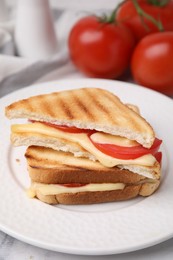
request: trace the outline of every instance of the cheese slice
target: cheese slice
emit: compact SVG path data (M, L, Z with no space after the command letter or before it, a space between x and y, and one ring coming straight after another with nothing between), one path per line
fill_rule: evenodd
M97 133L93 133L90 137L92 141L96 143L107 144L111 144L123 147L130 147L137 146L140 144L136 142L136 141L128 139L124 137L118 136L113 135L101 132L95 132Z
M145 155L135 159L132 159L126 160L114 158L101 152L93 145L88 136L86 133L70 133L62 131L44 124L35 122L35 123L24 124L12 125L11 130L14 133L32 133L33 135L34 136L38 134L42 134L46 136L51 137L62 139L76 143L77 143L86 150L96 157L99 162L103 165L107 167L113 167L117 165L123 165L127 164L130 165L134 165L153 166L154 165L156 161L155 157L150 154Z
M66 193L70 193L87 192L106 191L116 190L120 190L124 189L125 185L124 183L103 183L99 184L93 183L89 184L79 187L66 187L62 185L54 184L44 184L35 182L33 183L32 183L30 188L27 192L28 196L31 197L35 197L36 193L36 191L38 191L44 195L56 195Z

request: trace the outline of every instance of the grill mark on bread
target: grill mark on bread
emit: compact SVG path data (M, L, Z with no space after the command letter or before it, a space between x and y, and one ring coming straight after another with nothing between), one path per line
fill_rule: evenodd
M85 114L85 116L91 120L93 120L94 122L95 117L93 113L93 112L88 105L88 101L86 105L83 99L82 100L80 96L76 95L76 93L72 95L74 102L75 103L76 103L79 110L79 111L82 110ZM85 90L85 94L84 92L86 100L88 100L88 95L86 94L88 94Z
M66 98L61 98L61 96L58 97L58 101L60 104L60 106L59 106L64 114L68 119L73 119L74 117L74 116L70 108L69 109L69 105L65 99Z
M54 116L55 114L56 108L54 107L52 107L52 99L51 99L47 96L45 99L44 95L41 95L39 101L39 103L40 109L50 116ZM51 96L53 96L52 94Z
M33 108L32 107L29 103L31 102L27 99L24 99L20 101L20 104L18 104L18 101L13 103L8 106L8 109L9 111L14 109L18 109L18 106L20 110L20 106L24 105L26 108L31 108L29 107ZM6 107L6 111L7 113L7 109Z
M42 100L40 102L40 107L42 107L42 110L46 112L43 112L53 118L54 117L55 117L57 113L57 109L55 105L56 103L56 99L59 98L59 93L57 96L56 93L52 93L52 94L46 96L42 95L41 98L42 96ZM53 103L54 105L54 106L52 105Z
M91 93L90 89L85 89L86 92L89 97L92 101L93 105L97 107L99 111L99 112L103 112L108 118L109 116L109 120L113 122L114 122L111 116L109 109L100 103L99 100L98 95L96 100L95 96L95 92L94 95ZM105 92L103 91L104 92L103 95L105 95ZM100 96L100 93L99 94Z
M135 124L133 117L130 115L133 113L138 114L136 113L126 106L126 108L124 105L117 96L116 96L109 92L107 92L103 90L104 94L104 98L107 98L108 102L114 104L116 103L116 100L118 102L119 106L117 106L117 111L119 110L121 114L124 114L124 118L126 118L127 117L127 113L128 111L128 125L130 125L130 124L134 126L135 126L136 130L141 131L141 129L140 125ZM109 117L111 118L113 123L117 123L118 119L117 117L116 120L113 120L111 116ZM109 110L107 110L107 113L111 115L111 111Z
M25 158L28 160L32 159L30 160L34 159L34 157L28 153L25 153Z

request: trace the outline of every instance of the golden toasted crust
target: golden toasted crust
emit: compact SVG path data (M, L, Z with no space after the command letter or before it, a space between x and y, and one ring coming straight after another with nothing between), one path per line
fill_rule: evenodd
M49 169L41 167L36 167L28 166L28 169L30 177L32 181L37 182L48 184L57 184L76 183L76 182L84 184L87 183L123 183L133 183L146 179L146 178L140 175L134 173L127 170L120 170L120 169L116 167L109 169L108 168L104 169L86 169L82 167L81 168L70 166L57 165L57 167L52 169L50 167Z
M160 184L160 180L158 180L152 183L147 183L147 182L142 185L140 191L139 195L144 196L149 196L155 192L158 188Z
M60 124L79 127L78 128L94 129L116 135L124 136L130 139L135 140L146 147L150 147L154 141L155 135L153 130L149 123L137 113L121 102L119 98L108 91L96 88L84 88L80 89L77 89L36 96L16 102L6 107L5 113L8 118L27 118L39 121L44 121L56 124Z
M44 195L42 194L38 191L36 191L36 198L37 198L43 202L50 204L61 204L72 205L76 205L85 204L83 205L99 203L112 202L121 201L131 199L137 197L138 195L147 196L151 195L152 193L156 191L160 183L161 182L157 181L156 184L145 184L145 193L144 190L141 194L141 190L143 186L143 184L134 185L131 185L127 186L122 190L109 191L89 192L71 193L67 193L55 195ZM149 187L152 186L152 188Z

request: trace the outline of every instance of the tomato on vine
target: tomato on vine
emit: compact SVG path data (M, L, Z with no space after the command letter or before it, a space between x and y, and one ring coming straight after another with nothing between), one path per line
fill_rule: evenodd
M168 95L173 95L173 32L160 32L151 34L143 38L138 44L135 49L132 57L131 68L133 77L136 82L146 87L150 88Z
M105 17L101 18L94 16L88 16L81 19L75 24L70 33L68 43L69 47L69 51L71 59L78 69L88 75L94 77L111 79L116 78L123 74L129 65L130 60L135 44L135 40L130 30L120 23L116 23L112 15L109 17Z
M173 0L126 0L128 1L123 1L121 5L120 5L116 14L116 20L120 22L122 22L131 29L137 40L139 40L145 36L152 33L160 31L173 31Z

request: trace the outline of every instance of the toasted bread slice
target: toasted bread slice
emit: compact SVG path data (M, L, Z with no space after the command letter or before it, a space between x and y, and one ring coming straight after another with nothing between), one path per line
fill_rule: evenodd
M57 151L69 152L73 154L76 157L81 157L88 158L91 160L96 161L96 157L87 151L78 144L74 142L68 141L67 140L55 137L51 137L41 134L37 134L33 135L32 133L28 133L25 132L21 133L11 133L11 141L14 146L38 146L45 147L53 149Z
M18 101L6 107L6 116L11 119L14 118L26 118L38 121L48 122L54 124L61 125L74 126L78 128L93 129L114 135L120 135L132 140L135 140L139 143L148 148L152 145L155 138L155 134L149 123L137 113L121 102L117 96L105 90L96 88L80 88L82 89L77 89L30 97L30 98Z
M108 168L96 161L96 162L89 160L86 158L78 158L74 157L71 153L65 153L48 148L33 146L29 146L26 151L25 156L27 159L29 173L32 180L37 182L50 183L73 183L77 181L81 183L88 183L92 182L94 183L113 182L134 183L142 180L146 178L155 179L153 180L160 179L160 165L156 160L156 164L152 167L143 166L137 165L136 166L130 165L123 166L123 165L117 166L119 167Z

